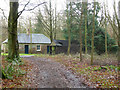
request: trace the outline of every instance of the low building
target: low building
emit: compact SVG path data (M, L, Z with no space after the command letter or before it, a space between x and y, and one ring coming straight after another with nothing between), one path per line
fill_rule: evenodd
M42 53L46 54L47 52L47 48L51 43L50 39L44 35L42 34L33 34L19 33L18 36L19 48L19 52L22 53L28 54L29 53ZM8 51L8 39L6 39L2 44L2 51L5 53L9 52Z
M53 45L55 49L54 50L55 54L59 54L62 53L67 54L68 48L68 40L54 40L52 41L56 44L54 45ZM80 48L78 42L77 44L77 40L76 42L75 40L71 42L71 44L70 53L73 54L79 53L80 49L78 48Z
M55 44L56 44L55 49L55 54L65 53L66 54L67 53L68 45L68 41L66 40L54 40Z

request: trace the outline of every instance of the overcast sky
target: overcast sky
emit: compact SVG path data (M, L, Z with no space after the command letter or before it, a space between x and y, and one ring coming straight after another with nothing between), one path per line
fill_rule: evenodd
M52 5L54 8L56 2L57 8L57 12L59 12L65 9L66 7L66 0L50 0L52 1ZM1 1L0 4L0 8L4 9L6 16L8 16L9 10L9 0L0 0ZM31 2L32 4L28 6L28 8L32 8L33 7L39 3L41 3L45 1L46 1L48 5L49 0L31 0ZM113 2L114 0L107 0L106 1L108 5L109 10L112 15L113 12ZM28 0L19 0L20 4L19 9L19 11L22 10L23 7L25 3L27 3ZM27 17L31 16L30 17L32 16L30 15L34 15L29 12L24 12L22 15L22 16ZM105 0L95 0L101 3L103 3ZM88 2L92 2L94 0L88 0ZM116 1L117 4L118 2L119 1L120 1L120 0L116 0L114 1ZM42 5L38 7L40 8L44 7L42 6ZM0 10L0 17L2 15Z

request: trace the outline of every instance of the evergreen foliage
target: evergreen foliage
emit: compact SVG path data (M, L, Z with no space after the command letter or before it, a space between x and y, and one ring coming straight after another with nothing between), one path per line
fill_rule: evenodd
M99 55L105 52L105 29L101 27L100 28L99 22L99 18L98 14L100 10L100 6L98 2L96 4L95 23L95 31L94 42L94 46L96 47L94 47L97 54L99 54ZM74 41L75 40L79 42L79 33L78 33L80 29L80 24L79 24L81 20L80 18L80 14L79 14L81 7L81 3L80 3L75 4L74 2L73 7L73 18L72 22L71 35L71 41ZM90 53L91 47L92 31L93 30L92 23L93 13L92 15L93 11L93 3L89 3L88 5L89 9L88 7L87 18L88 18L87 25L87 30L88 28L87 35L87 44L88 50ZM111 52L116 52L117 50L116 48L118 47L114 47L115 43L115 40L113 38L112 39L108 33L107 32L107 36L108 42L107 40L108 47L108 51ZM83 21L82 26L83 29L82 34L83 41L82 39L83 45L83 51L85 51L85 27L84 28L85 24L84 19L85 19L83 15L82 23ZM64 28L63 33L64 31L64 36L67 40L68 39L68 35L67 32L68 32L67 28Z

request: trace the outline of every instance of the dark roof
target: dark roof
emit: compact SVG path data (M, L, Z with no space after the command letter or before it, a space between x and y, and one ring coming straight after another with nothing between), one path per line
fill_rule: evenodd
M54 40L54 41L57 47L58 46L68 46L68 41L66 40Z
M50 44L51 42L49 38L42 34L32 34L32 43L35 44ZM31 42L30 38L31 40L30 35L31 34L21 33L19 34L18 35L18 42L22 44L28 43L26 44L30 43L31 43ZM8 41L8 39L7 39L2 43L7 43Z

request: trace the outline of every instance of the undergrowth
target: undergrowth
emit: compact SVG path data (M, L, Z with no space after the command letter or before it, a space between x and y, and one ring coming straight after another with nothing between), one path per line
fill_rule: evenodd
M6 64L3 68L2 66L2 79L10 79L11 80L15 77L19 77L20 75L24 75L26 72L20 68L21 67L19 66L24 64L21 60L20 58L14 58L14 60L9 59L5 59L7 62L7 66Z

